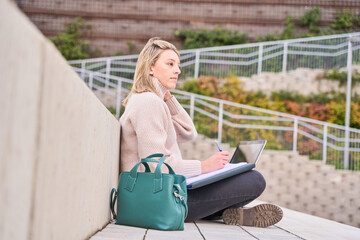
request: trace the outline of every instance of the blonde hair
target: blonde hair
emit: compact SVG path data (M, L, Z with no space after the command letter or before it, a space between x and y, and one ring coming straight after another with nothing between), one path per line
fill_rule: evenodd
M124 100L123 104L125 107L129 99L133 93L152 92L158 95L156 88L153 82L153 78L150 74L151 67L154 65L159 58L160 54L165 50L172 50L180 57L179 53L174 45L157 37L150 38L140 53L137 62L134 77L134 82L131 90L128 96Z

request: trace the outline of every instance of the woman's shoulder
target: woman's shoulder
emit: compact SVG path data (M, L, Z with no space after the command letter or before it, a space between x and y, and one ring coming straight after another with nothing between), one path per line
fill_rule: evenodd
M166 108L166 103L158 96L154 93L150 92L143 92L145 93L140 93L132 94L125 108L125 115L132 119L133 118L137 118L137 116L151 116L155 114L155 115L160 116L164 114L167 114L168 110Z
M148 106L155 104L160 106L165 103L159 96L152 92L145 92L141 93L136 93L132 95L130 100L129 103L131 105L136 105L141 107Z

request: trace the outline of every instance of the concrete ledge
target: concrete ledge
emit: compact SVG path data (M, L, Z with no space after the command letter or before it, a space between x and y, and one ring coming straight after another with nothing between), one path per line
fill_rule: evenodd
M30 229L31 222L30 218L32 202L34 169L38 146L37 142L39 113L39 102L42 68L42 49L45 39L37 29L17 10L14 2L6 1L0 1L0 73L0 196L0 239L27 239Z

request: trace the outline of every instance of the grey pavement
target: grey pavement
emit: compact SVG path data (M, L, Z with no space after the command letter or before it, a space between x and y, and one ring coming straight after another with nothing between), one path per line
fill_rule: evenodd
M336 222L307 214L302 213L284 208L282 208L284 213L283 219L273 226L266 228L262 228L239 226L226 225L221 221L198 221L191 223L185 223L185 227L184 231L162 231L125 226L117 225L113 223L108 224L104 229L100 231L89 239L94 240L127 239L134 240L144 239L149 240L173 239L171 240L189 239L200 240L204 239L208 240L227 239L248 239L273 240L312 239L343 239L354 240L360 239L360 229L358 228ZM260 201L255 201L247 206L255 205L261 203Z

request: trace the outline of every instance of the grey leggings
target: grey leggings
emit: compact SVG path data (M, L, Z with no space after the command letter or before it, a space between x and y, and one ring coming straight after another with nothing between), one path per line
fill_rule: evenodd
M258 172L254 170L246 172L208 185L192 190L188 190L188 200L187 202L189 210L188 215L184 222L194 221L211 216L220 216L224 210L230 207L242 207L260 196L266 186L265 178Z

